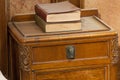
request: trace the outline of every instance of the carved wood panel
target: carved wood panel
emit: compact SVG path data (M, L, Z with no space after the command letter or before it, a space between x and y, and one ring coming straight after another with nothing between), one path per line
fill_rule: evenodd
M112 51L111 49L112 53L112 64L114 64L118 63L119 59L119 55L118 44L118 37L116 38L112 40L111 39L112 47L111 45L112 49L111 47Z
M46 71L48 70L41 72L37 72L39 71L35 72L35 77L36 79L34 80L108 80L104 78L107 78L107 74L106 76L107 71L106 68L102 67L104 68L94 68L80 69L76 68L76 69L60 70L59 69L57 70L52 69L54 70L52 71Z
M26 46L24 46L18 45L18 49L19 59L19 65L22 70L26 71L30 71L31 59L32 49L30 47Z

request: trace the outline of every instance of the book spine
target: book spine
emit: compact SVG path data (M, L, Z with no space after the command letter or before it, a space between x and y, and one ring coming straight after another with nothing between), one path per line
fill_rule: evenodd
M37 15L35 15L35 21L38 26L45 32L45 30L46 22Z
M35 5L35 11L36 15L37 15L41 18L46 22L47 22L47 13L37 5Z

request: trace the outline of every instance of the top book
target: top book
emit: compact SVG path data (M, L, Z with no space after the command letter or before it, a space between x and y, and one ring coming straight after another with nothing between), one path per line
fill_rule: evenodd
M36 4L35 7L35 13L45 21L48 22L59 22L72 21L76 21L80 20L80 8L77 7L68 1L64 1L62 2L54 3L40 4Z

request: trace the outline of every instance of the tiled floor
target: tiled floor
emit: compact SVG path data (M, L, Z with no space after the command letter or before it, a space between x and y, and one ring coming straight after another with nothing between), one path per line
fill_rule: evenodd
M6 79L5 79L0 70L0 80L8 80Z

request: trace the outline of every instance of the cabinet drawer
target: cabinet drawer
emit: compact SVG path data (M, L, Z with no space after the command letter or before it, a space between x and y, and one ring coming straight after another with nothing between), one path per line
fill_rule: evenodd
M74 47L74 51L75 49L73 56L74 58L72 59L87 59L85 58L89 59L98 58L108 57L109 55L109 42L105 41L101 41L103 42L91 42L87 43L73 44L53 46L49 46L35 47L33 49L32 59L33 63L38 63L43 62L41 63L45 62L56 61L65 60L69 60L68 55L69 57L69 52L67 55L67 50L68 46L70 46Z
M107 80L107 75L108 77L107 73L107 71L108 73L107 68L103 67L100 67L96 68L74 68L68 69L70 68L66 69L55 69L51 70L37 71L34 72L35 80Z

